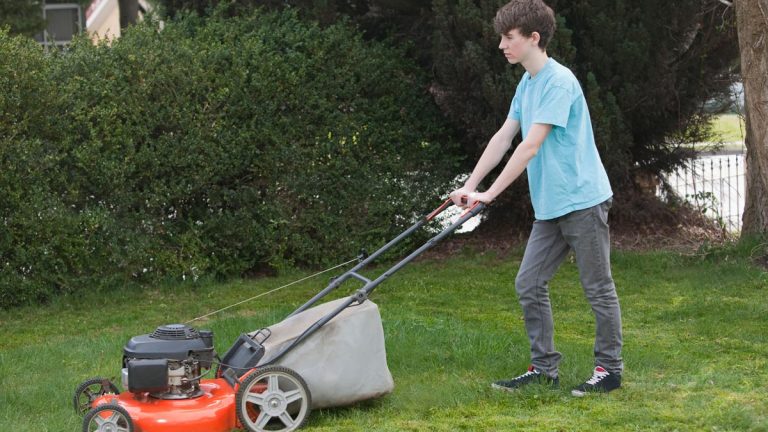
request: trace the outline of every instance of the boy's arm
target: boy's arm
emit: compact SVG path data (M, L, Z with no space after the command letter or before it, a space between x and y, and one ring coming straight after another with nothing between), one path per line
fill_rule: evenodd
M481 201L486 203L490 203L514 181L525 169L528 163L536 154L552 128L552 125L535 123L531 127L526 137L523 141L515 150L501 173L488 190L483 193L474 193L470 194L466 205L470 206L476 201Z
M504 155L509 149L513 139L520 129L520 125L519 121L509 118L505 122L502 126L494 135L478 161L472 173L463 187L451 193L450 196L456 205L462 206L461 197L466 196L475 191L478 185L482 180L502 159Z

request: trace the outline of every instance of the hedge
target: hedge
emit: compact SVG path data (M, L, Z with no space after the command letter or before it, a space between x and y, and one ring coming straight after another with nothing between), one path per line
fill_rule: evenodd
M425 88L425 80L399 50L378 42L364 41L352 26L343 23L324 28L302 21L292 12L271 13L258 12L240 18L184 16L163 25L151 21L129 28L120 39L94 45L84 38L63 52L46 53L32 41L0 31L0 199L1 307L45 301L54 295L107 285L250 275L292 266L324 265L354 256L361 246L376 246L401 230L449 188L458 165L458 148Z

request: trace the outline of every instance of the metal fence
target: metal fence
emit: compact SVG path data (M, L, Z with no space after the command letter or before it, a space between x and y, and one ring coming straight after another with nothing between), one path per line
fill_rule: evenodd
M725 229L734 232L740 231L742 215L744 207L745 187L745 163L743 154L729 154L725 155L708 155L690 160L686 166L667 176L667 182L678 196L713 219ZM659 195L663 195L663 191L659 190Z

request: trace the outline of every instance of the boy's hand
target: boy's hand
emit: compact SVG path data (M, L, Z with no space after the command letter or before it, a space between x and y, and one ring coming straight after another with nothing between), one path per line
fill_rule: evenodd
M467 208L467 201L462 202L462 198L467 198L470 194L474 193L474 190L470 190L464 187L462 187L450 193L449 196L452 200L455 205L461 208Z
M479 201L487 204L493 201L496 198L487 192L479 193L463 187L450 193L449 197L453 200L454 204L461 208L469 208Z
M465 207L471 207L477 202L481 202L486 204L490 203L496 198L487 192L480 193L474 192L469 194L468 195L467 202Z

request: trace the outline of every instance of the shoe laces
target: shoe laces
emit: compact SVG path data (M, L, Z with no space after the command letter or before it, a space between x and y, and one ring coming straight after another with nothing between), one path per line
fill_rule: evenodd
M599 366L594 369L592 377L585 382L590 385L594 385L598 383L610 374L609 372L608 372L603 368Z
M526 373L523 374L516 378L517 380L522 379L533 375L537 375L541 373L538 371L531 365L528 369Z

